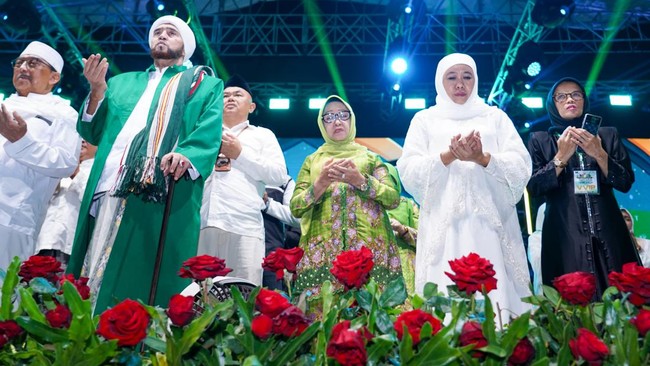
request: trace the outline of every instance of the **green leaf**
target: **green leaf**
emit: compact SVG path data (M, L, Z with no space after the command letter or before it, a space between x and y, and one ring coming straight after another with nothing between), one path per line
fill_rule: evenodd
M427 340L422 342L418 345L419 351L409 362L402 362L403 365L410 365L414 366L425 365L446 365L451 363L461 357L461 351L453 346L452 338L447 334L451 331L451 327L444 328L435 335Z
M97 366L102 365L108 360L114 357L118 352L117 340L112 340L110 341L102 342L98 344L98 345L87 350L79 362L74 365L76 366Z
M27 314L34 320L47 325L47 321L44 315L41 311L38 305L34 299L32 295L28 290L24 288L20 288L19 292L21 300L20 305Z
M497 345L492 344L488 344L487 346L479 348L477 350L493 355L499 358L505 358L507 354L506 350L501 347Z
M334 298L331 281L327 280L328 281L325 281L321 287L321 296L323 304L323 314L325 314L329 313L330 309L331 309Z
M406 289L403 278L400 276L389 283L384 290L381 295L379 299L379 307L384 308L391 308L404 303L408 295Z
M417 294L414 294L411 298L410 300L411 304L414 309L419 309L425 304L425 300Z
M434 283L430 282L429 282L427 283L426 283L423 289L423 295L425 299L428 299L434 296L438 293L438 285Z
M253 310L252 306L248 304L237 287L233 286L229 288L233 299L242 324L246 329L250 329L252 319L253 315ZM250 297L254 299L259 291L257 288Z
M553 305L558 304L560 303L561 297L558 291L554 288L550 286L546 285L542 285L543 291L543 293Z
M18 270L21 262L18 257L14 257L7 269L2 287L2 292L0 308L0 320L8 320L12 318L11 315L13 308L12 298L16 290L16 286L19 284Z
M359 306L363 309L369 312L371 311L373 299L372 295L367 291L363 290L355 292L355 299L356 299Z
M399 352L401 364L405 365L412 359L414 355L412 338L409 332L406 324L403 324L402 338L399 344Z
M55 329L43 323L28 317L22 316L16 318L16 322L33 337L46 343L51 343L64 342L68 341L68 331L61 329Z
M389 333L393 330L393 323L387 313L382 309L377 309L375 313L376 317L375 318L375 324L378 330L384 334Z
M368 363L377 363L393 349L394 340L378 337L373 338L373 344L367 349L368 358Z
M243 366L262 366L262 364L259 360L255 355L254 355L246 358L243 363Z
M496 335L493 306L489 297L485 292L484 295L484 306L485 320L483 321L482 328L483 333L489 344L496 344L497 340Z
M177 357L181 357L188 352L194 343L198 340L205 330L214 320L220 309L215 307L216 308L211 308L204 312L199 318L195 319L185 328L182 336L178 343ZM232 300L227 300L228 305L232 306Z
M304 344L313 338L318 331L321 325L319 321L313 323L307 328L298 337L290 338L283 346L278 348L276 353L277 357L268 363L271 366L279 366L284 365L290 361L296 354L299 348Z
M165 341L159 338L154 337L150 336L147 336L144 340L144 344L153 350L153 351L158 352L164 353L166 350L166 345Z

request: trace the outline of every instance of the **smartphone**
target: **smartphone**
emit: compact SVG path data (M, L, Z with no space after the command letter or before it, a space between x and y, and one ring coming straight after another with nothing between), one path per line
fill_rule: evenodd
M582 125L582 129L586 130L587 131L593 135L596 136L602 120L602 117L597 115L586 113L584 117Z

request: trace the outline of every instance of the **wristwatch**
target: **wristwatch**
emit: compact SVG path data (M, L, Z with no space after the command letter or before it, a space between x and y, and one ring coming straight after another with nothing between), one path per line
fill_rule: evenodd
M554 158L553 161L554 165L559 168L565 168L568 164L569 163L563 162L558 158Z

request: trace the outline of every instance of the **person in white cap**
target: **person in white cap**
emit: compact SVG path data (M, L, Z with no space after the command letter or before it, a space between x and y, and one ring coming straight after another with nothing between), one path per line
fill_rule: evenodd
M69 101L52 94L53 87L60 81L64 60L58 52L44 43L34 41L29 44L13 63L13 82L16 92L0 104L0 235L0 268L6 269L16 255L23 261L35 253L35 239L45 214L48 202L61 178L70 176L77 167L81 144L79 136L75 130L75 122L79 114L70 105Z
M89 285L95 296L95 312L99 313L119 300L128 298L148 300L167 196L168 176L176 181L169 219L170 227L166 232L164 252L154 304L166 306L171 296L181 291L190 281L176 275L184 260L196 255L200 221L200 208L204 182L212 170L220 147L223 81L212 76L212 70L202 66L189 68L183 64L192 56L196 45L194 35L187 23L174 16L163 16L154 22L149 33L149 42L153 65L144 71L123 73L106 80L108 61L97 53L86 58L83 73L90 85L90 92L84 104L77 128L83 138L98 148L81 207L77 230L68 268L69 273L90 277Z

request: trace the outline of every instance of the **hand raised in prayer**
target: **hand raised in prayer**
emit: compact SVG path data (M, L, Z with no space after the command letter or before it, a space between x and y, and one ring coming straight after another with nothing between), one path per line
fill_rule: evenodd
M482 152L482 142L480 132L473 130L469 134L458 139L452 139L452 145L450 146L450 150L455 157L460 160L465 161L473 162L484 167L489 163L490 158L490 154Z
M226 131L222 136L220 152L230 159L237 159L241 153L242 149L241 143L238 139L238 137Z
M334 163L334 159L330 158L324 163L322 167L319 175L313 184L314 190L314 196L315 200L318 200L326 190L332 182L332 179L329 178L329 172L331 168Z
M173 177L176 181L180 179L190 167L191 165L190 161L186 157L179 153L172 152L167 154L162 157L160 167L164 175L166 176L173 173Z
M365 179L359 171L357 167L351 159L342 159L335 162L331 167L328 175L332 181L336 181L346 183L358 187L365 183Z
M106 77L109 65L107 59L102 57L100 54L92 54L87 59L83 58L84 67L83 74L90 84L91 95L101 96L102 99L107 88Z
M25 120L16 112L11 113L4 104L1 104L0 117L0 134L4 137L10 142L15 142L24 136L27 132L27 126Z

